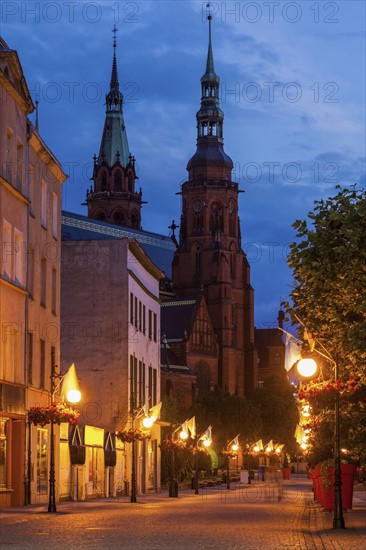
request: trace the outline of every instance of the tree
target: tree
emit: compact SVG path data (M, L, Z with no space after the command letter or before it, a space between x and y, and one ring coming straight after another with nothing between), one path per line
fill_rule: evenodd
M337 362L341 381L356 377L360 399L341 399L341 415L343 440L349 449L356 450L362 461L366 460L365 446L363 442L365 406L362 400L366 379L365 368L366 354L366 190L358 190L354 187L343 188L336 186L336 195L324 200L314 201L315 207L308 215L310 222L297 220L293 225L297 241L291 244L288 263L293 272L293 289L291 293L292 305L287 304L287 310L290 314L294 325L301 321L301 325L298 329L299 337L304 341L304 326L315 340L317 346ZM326 409L331 410L329 404L319 416L312 438L314 456L326 450L325 440L329 441L330 433L326 426ZM323 361L325 377L331 376L332 362ZM330 454L332 447L328 445Z
M278 443L284 444L288 451L293 452L297 450L294 434L298 418L298 411L294 395L294 388L289 383L285 377L278 375L272 375L265 379L262 387L256 390L253 397L253 404L259 408L263 427L261 434L264 443L272 439Z
M240 443L253 442L260 437L262 426L259 410L251 403L240 397L223 392L219 390L215 390L198 397L190 411L190 416L196 416L198 432L204 431L208 425L213 425L214 443L214 447L218 452L226 448L227 442L240 433Z
M307 215L313 224L309 227L308 222L298 220L292 225L297 231L297 242L291 243L288 263L293 272L294 283L291 294L292 306L288 308L294 324L298 324L298 317L314 336L322 341L331 355L337 358L339 365L344 369L362 374L366 359L366 301L365 297L366 279L366 193L352 188L341 188L337 186L338 194L325 200L315 201L315 209Z

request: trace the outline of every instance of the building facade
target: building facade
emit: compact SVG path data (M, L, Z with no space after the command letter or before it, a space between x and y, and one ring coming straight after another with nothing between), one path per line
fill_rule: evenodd
M34 405L50 405L51 352L59 365L60 308L61 184L66 178L60 165L27 117L34 109L17 53L1 40L0 45L0 92L2 100L0 105L0 299L1 340L0 367L0 504L4 506L17 506L26 503L47 501L48 495L50 441L48 427L37 427L27 423L27 410Z
M253 291L250 281L250 266L241 246L241 238L238 201L240 191L237 183L232 181L233 162L223 149L223 127L224 115L220 107L219 96L220 80L215 71L211 39L211 16L209 16L209 41L206 70L201 79L201 106L197 114L197 150L187 164L188 179L181 187L182 205L179 244L174 256L172 270L173 288L179 297L194 298L203 290L209 314L219 342L218 384L224 391L241 396L250 396L256 384L257 376L257 361L254 343L254 314Z
M78 498L91 498L121 494L128 488L131 478L131 443L119 444L114 434L122 429L139 427L142 417L138 413L147 402L149 409L160 402L160 320L159 281L163 274L153 263L138 244L127 239L87 240L69 240L62 243L62 282L61 305L62 333L62 365L66 368L71 362L75 362L82 389L81 415L79 421L80 429L84 439L79 442L87 448L83 463L77 467ZM135 465L138 493L145 493L151 490L158 491L160 487L160 464L158 450L160 439L159 425L155 423L151 429L151 440L139 441L136 446ZM76 467L65 482L64 498L76 496L74 489ZM109 462L110 450L116 453L115 464Z

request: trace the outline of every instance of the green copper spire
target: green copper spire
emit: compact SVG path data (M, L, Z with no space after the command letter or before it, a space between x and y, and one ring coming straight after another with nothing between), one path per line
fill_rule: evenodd
M117 161L125 168L130 162L130 154L123 114L123 96L119 89L119 83L118 76L116 51L117 45L116 34L118 29L114 25L113 32L114 36L113 43L114 52L113 57L111 78L110 85L110 90L106 97L106 116L103 134L99 153L98 162L107 164L108 167L113 167Z

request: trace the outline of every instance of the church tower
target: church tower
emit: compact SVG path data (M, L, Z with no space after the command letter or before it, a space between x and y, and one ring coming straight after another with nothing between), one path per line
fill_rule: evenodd
M114 50L110 90L106 97L106 115L103 133L98 157L94 156L93 186L87 191L86 202L88 209L88 217L130 228L141 229L141 215L142 195L141 188L138 194L135 190L135 183L137 178L135 170L135 158L130 154L123 114L123 96L119 89L116 50L117 45L116 38L117 29L115 25L113 32L114 38L113 46Z
M256 381L256 357L254 349L253 289L250 284L250 267L245 254L241 248L240 224L238 214L238 183L232 181L231 176L233 165L231 158L224 152L223 130L224 114L220 108L219 93L220 78L215 71L211 37L211 15L208 15L209 39L206 70L201 79L201 106L197 114L197 150L187 164L188 180L181 186L182 206L179 243L173 262L173 284L178 297L192 297L203 291L218 339L220 348L218 377L219 385L224 391L241 396L250 396Z

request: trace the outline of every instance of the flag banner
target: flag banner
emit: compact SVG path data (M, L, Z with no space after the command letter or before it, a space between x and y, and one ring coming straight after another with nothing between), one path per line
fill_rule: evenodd
M212 426L209 426L205 432L201 435L199 439L202 440L208 440L212 441Z
M274 450L273 440L270 440L268 444L265 446L265 450L268 452L270 452Z
M285 368L288 373L295 363L299 360L301 356L302 342L290 334L286 332L285 353Z
M187 421L187 426L191 435L192 438L195 438L196 436L196 424L195 417L193 417Z
M239 446L239 438L240 434L239 434L229 442L227 446L230 447L231 445L235 445Z
M162 405L162 402L161 402L154 406L155 407L150 408L150 416L156 420L159 418Z
M258 448L259 451L263 451L264 448L263 445L262 439L258 440L253 446L253 450L255 448Z

